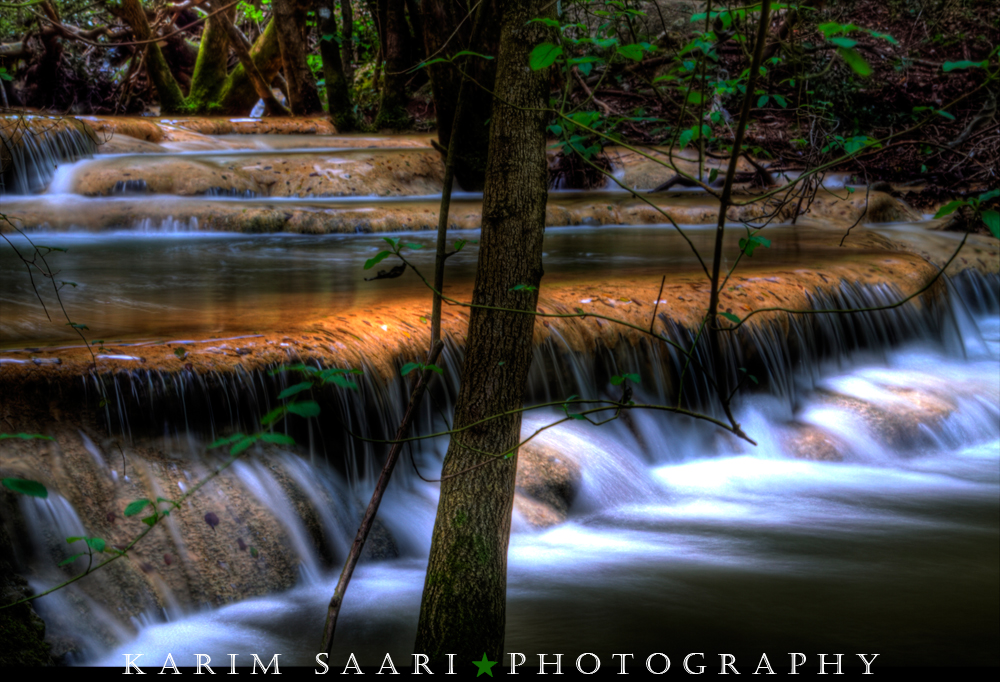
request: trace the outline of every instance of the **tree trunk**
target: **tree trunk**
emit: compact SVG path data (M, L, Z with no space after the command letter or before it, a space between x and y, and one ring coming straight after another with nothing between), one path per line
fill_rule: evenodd
M344 76L349 86L353 82L354 72L353 31L353 10L351 0L341 0L342 20L343 31L342 29L341 56Z
M237 7L233 6L217 15L210 16L207 20L205 29L202 35L188 97L191 108L197 111L204 111L216 102L227 78L227 65L231 41L226 23L231 23ZM210 12L226 0L214 0L211 6L205 6Z
M511 290L520 284L538 287L542 276L542 247L546 198L545 114L538 111L546 105L548 73L528 69L528 56L533 47L549 36L546 27L528 20L555 9L547 0L512 0L504 5L496 87L497 102L491 122L480 248L473 303L506 310L475 308L471 310L461 385L455 409L454 429L461 429L479 420L521 407L531 360L534 316L509 310L535 311L538 289ZM479 659L484 652L494 661L503 653L505 622L507 556L521 420L519 413L474 426L453 436L443 465L441 491L422 600L415 650L440 664L450 652L463 662ZM498 455L514 450L510 458L496 458L482 453Z
M456 116L459 86L462 77L455 65L441 62L428 66L438 125L438 140L443 147L449 144L453 124L458 130L458 143L455 159L455 176L462 188L468 191L478 191L483 188L487 158L484 150L488 149L488 127L485 123L491 116L492 100L491 91L495 80L496 61L473 57L462 57L459 66L482 86L468 91L462 112ZM491 27L498 25L500 8L497 0L483 0L474 19L462 21L467 11L464 5L451 0L422 0L421 7L423 12L422 22L426 56L446 57L462 50L469 50L490 56L497 55L499 35Z
M220 95L220 111L230 115L247 115L259 99L251 78L241 64L231 72ZM267 25L250 50L253 60L265 82L270 86L281 66L281 57L277 38L276 23L272 20Z
M382 76L379 109L375 119L375 128L380 129L403 129L409 127L410 117L406 109L407 100L406 91L407 47L409 34L404 12L404 0L385 0L380 12L381 34L381 41L383 48L384 70Z
M237 55L241 65L253 85L255 91L260 99L264 101L266 114L274 116L286 116L290 113L280 104L274 95L271 87L262 75L254 62L248 46L244 42L244 37L229 17L220 14L222 23L230 38L230 43Z
M323 62L323 69L330 117L339 132L349 132L355 128L353 108L341 59L341 54L336 41L337 27L334 0L321 0L316 10L320 32L320 51ZM331 36L328 40L325 36Z
M307 115L321 112L322 108L314 78L306 60L306 50L303 31L306 23L304 8L295 0L272 0L273 21L276 25L279 46L287 84L290 109L294 115Z
M145 68L157 92L160 101L161 113L170 114L182 112L185 106L185 98L177 82L171 72L168 64L156 42L146 44ZM120 0L120 3L107 3L108 10L131 26L135 40L150 40L153 36L144 11L139 0Z

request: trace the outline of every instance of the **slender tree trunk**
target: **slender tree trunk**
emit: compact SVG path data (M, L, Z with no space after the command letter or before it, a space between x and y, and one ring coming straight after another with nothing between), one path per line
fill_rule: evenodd
M470 316L461 386L456 404L454 429L462 429L482 419L521 408L531 359L534 315L512 311L534 311L542 272L542 251L547 178L544 132L548 74L528 69L528 53L548 36L548 28L528 20L555 9L547 0L511 0L505 3L497 71L496 101L490 129L489 152L478 266L472 303L493 309L473 308ZM503 651L505 620L507 556L521 420L519 413L476 425L453 436L443 465L441 491L424 588L415 651L429 655L431 662L445 663L447 653L456 654L456 661L468 662L486 655L496 661ZM494 456L514 452L509 458ZM530 287L512 290L521 283Z
M375 119L375 127L379 129L403 129L409 127L410 117L406 109L407 102L406 89L407 75L405 71L409 65L406 61L409 32L404 13L404 0L385 0L381 20L384 69L382 77L379 109Z
M341 57L344 75L348 85L353 82L354 74L353 28L353 10L351 0L341 0L342 26Z
M231 24L237 8L234 5L228 9L207 19L205 29L202 35L188 97L191 108L200 111L206 111L212 103L216 103L227 78L227 65L231 41L226 22ZM214 0L211 6L205 6L210 12L228 0Z
M321 0L316 10L320 31L320 51L323 62L323 69L330 117L339 132L349 132L355 128L353 108L337 42L336 43L337 27L334 0ZM325 36L331 36L328 40Z
M157 43L153 42L146 45L146 53L145 66L150 79L156 89L159 98L162 113L179 113L185 108L185 98L164 57ZM121 0L117 4L110 3L106 6L112 13L127 23L132 29L135 40L150 40L153 35L144 11L139 0Z
M276 25L279 46L287 84L290 108L294 115L307 115L321 112L322 108L314 78L306 60L306 50L303 31L305 27L305 10L294 0L272 0L273 21Z
M247 115L256 103L260 99L251 79L243 66L239 65L230 74L220 95L220 111L232 115ZM269 86L275 78L281 66L281 57L277 37L276 24L272 19L250 49L250 53L263 79Z

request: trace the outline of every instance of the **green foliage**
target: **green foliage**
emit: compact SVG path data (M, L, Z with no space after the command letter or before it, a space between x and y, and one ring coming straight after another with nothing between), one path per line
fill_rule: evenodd
M433 371L441 375L444 373L442 368L434 364L429 364L414 362L410 362L403 365L400 371L401 376L405 376L414 371L418 371L422 372L426 370Z
M993 189L973 198L951 201L941 207L934 217L939 218L945 217L960 209L967 207L972 210L973 220L980 219L993 236L1000 239L1000 211L986 206L1000 196L1000 189Z
M766 248L770 248L771 244L770 240L760 236L747 227L747 237L739 239L739 247L742 252L749 257L752 257L755 249L759 246Z
M36 481L28 479L12 478L5 478L0 481L5 488L24 495L42 498L47 498L48 492L44 485Z

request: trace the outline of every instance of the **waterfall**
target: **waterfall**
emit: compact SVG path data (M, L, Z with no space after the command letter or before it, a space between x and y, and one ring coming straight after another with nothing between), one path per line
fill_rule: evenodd
M24 115L17 117L0 117L0 194L30 194L38 192L46 187L61 163L93 155L97 148L96 135L84 123L71 118L57 119Z

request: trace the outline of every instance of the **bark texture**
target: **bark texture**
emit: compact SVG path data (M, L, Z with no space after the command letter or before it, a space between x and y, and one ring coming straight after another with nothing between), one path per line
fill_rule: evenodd
M294 115L307 115L321 112L322 108L314 78L306 60L306 50L303 30L306 24L305 9L295 0L272 0L273 21L276 25L278 42L287 83L290 108Z
M231 40L225 22L231 23L236 12L235 5L217 15L210 16L207 20L205 29L202 35L188 96L190 108L200 111L206 111L211 104L216 102L228 76L227 65ZM227 0L216 0L205 8L211 11Z
M145 67L160 100L161 112L165 114L180 113L185 107L185 98L158 44L154 42L146 45L146 53ZM132 29L135 40L150 40L153 35L144 11L139 0L122 0L117 4L106 5L112 13L127 23Z
M514 0L505 4L497 69L496 102L491 125L479 257L473 303L507 310L475 308L471 311L461 386L456 405L454 425L457 429L521 406L530 365L534 316L513 311L535 311L538 289L512 291L519 283L537 288L543 275L542 254L547 176L543 114L547 93L547 74L527 68L529 52L548 35L545 26L527 21L555 7L543 8L544 0ZM457 661L473 661L486 654L494 661L504 650L507 556L517 459L494 457L515 448L520 439L520 413L477 425L453 436L443 466L441 490L421 608L415 651L429 655L431 662L445 663L447 653L457 654Z
M221 110L229 114L238 115L245 115L249 113L259 98L249 74L240 64L230 74L220 96ZM276 26L272 19L249 51L263 79L269 84L274 80L281 67L281 56L278 44Z
M407 60L409 37L409 28L405 18L405 7L404 0L379 0L379 26L384 62L384 68L381 80L381 88L379 108L375 120L375 127L379 129L402 129L409 126L410 118L406 108L408 101L406 94L407 69L410 65Z
M457 65L442 62L428 66L438 126L438 140L442 147L448 147L453 126L457 129L458 143L455 153L455 176L462 188L468 191L482 191L485 179L489 129L486 123L490 118L492 106L492 89L495 81L496 61L475 57L462 57ZM495 58L498 50L499 34L493 27L499 25L501 9L497 0L483 0L473 17L467 18L468 6L459 0L424 0L421 4L424 46L427 56L446 57L466 49ZM459 67L483 87L470 88L464 95L462 111L458 111L459 89L462 78Z
M320 0L316 10L319 23L320 40L319 44L323 65L323 71L326 89L329 114L339 133L355 130L355 122L352 104L339 48L335 39L325 39L324 36L336 36L338 32L334 0Z

